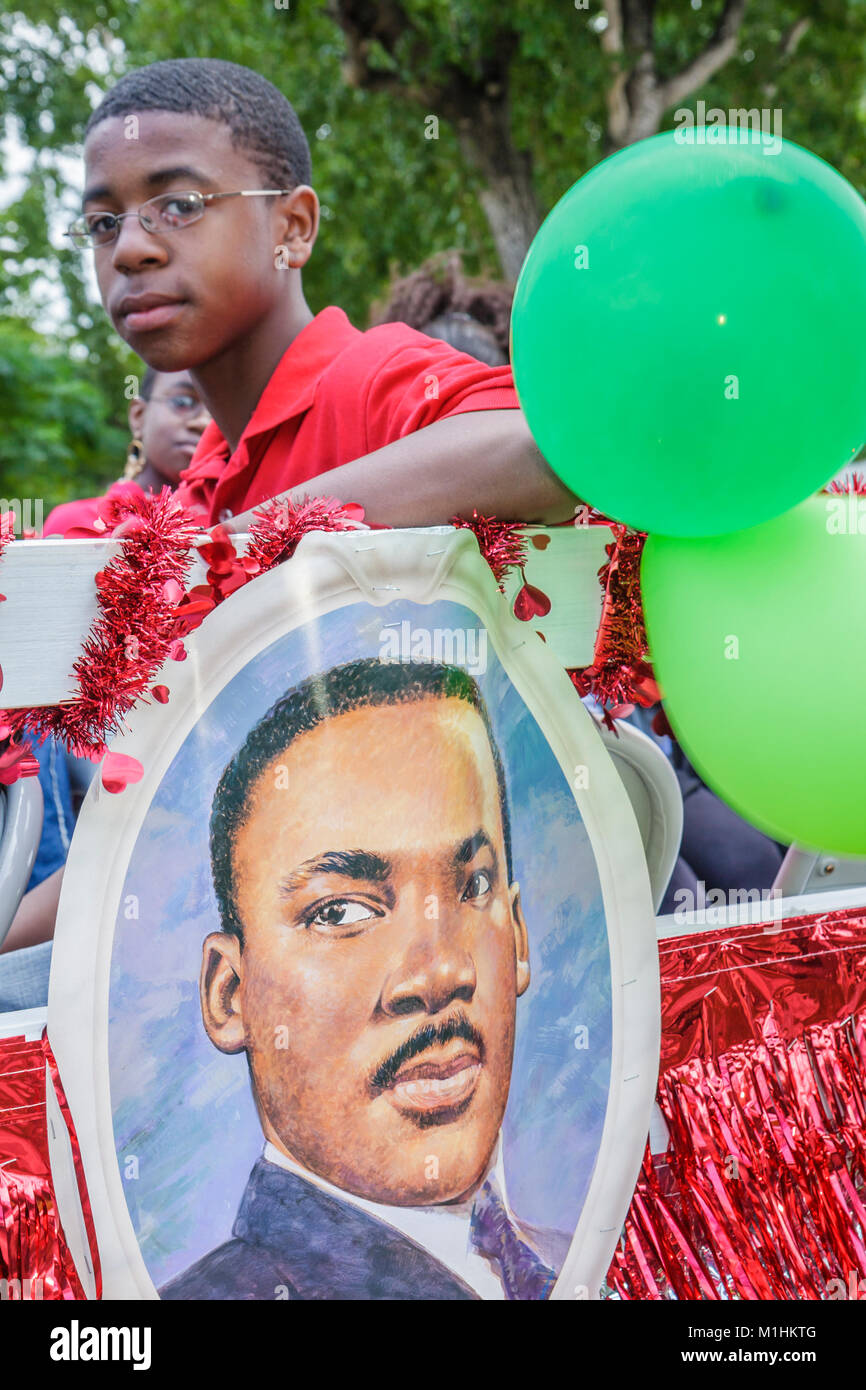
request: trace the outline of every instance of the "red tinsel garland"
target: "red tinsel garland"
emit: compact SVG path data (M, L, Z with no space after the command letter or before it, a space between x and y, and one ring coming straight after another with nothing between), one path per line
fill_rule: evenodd
M616 717L629 712L629 706L635 704L648 707L662 698L650 664L640 589L640 564L646 533L634 531L585 506L576 524L607 525L615 538L606 548L609 559L598 573L604 595L602 613L592 663L588 668L568 672L581 697L591 693L604 709L604 722L614 730ZM832 480L824 489L825 493L866 495L866 472L854 471L844 478ZM659 733L673 734L662 710L657 718Z
M292 556L301 538L309 532L353 529L363 522L363 508L331 498L308 498L296 503L277 499L256 512L246 555L239 557L224 526L212 527L209 541L195 548L208 565L205 583L185 590L182 586L200 524L176 502L166 487L158 497L129 495L104 501L99 511L107 530L121 540L121 553L96 575L99 615L73 668L79 695L58 705L0 712L0 784L38 773L39 766L24 736L57 738L78 755L100 758L130 709L147 694L164 704L171 694L165 685L148 686L167 659L185 660L183 640L214 608L238 588ZM472 529L500 587L509 567L524 564L525 546L517 525L475 515L471 521L456 519L453 524ZM114 793L141 776L141 766L132 758L110 753L103 768L103 785ZM12 535L11 516L0 518L0 553Z
M190 589L177 611L181 617L189 616L188 631L198 625L211 610L239 587L292 557L301 538L310 531L331 532L356 528L363 520L363 509L355 504L343 504L333 498L312 498L298 502L274 501L255 513L256 519L249 532L250 541L244 556L238 557L226 528L218 525L211 529L212 542L198 547L198 552L209 565L205 584ZM456 527L471 529L476 536L481 554L490 567L500 588L509 569L524 564L526 544L517 524L481 518L475 513L472 520L456 518L450 523Z
M304 535L312 531L334 532L355 529L362 520L363 510L354 504L343 504L333 498L311 498L294 503L281 500L271 502L255 514L256 518L249 531L250 541L245 554L239 557L226 527L215 525L210 532L210 541L197 547L198 553L208 566L205 583L189 588L176 610L185 635L201 624L209 613L239 587L291 558Z
M594 524L605 524L612 530L614 538L606 547L608 559L598 572L604 596L592 664L582 670L568 672L581 697L592 693L604 710L604 723L613 730L616 717L634 703L647 707L657 702L661 697L648 660L648 645L640 592L640 564L646 533L633 531L621 524L593 517Z
M474 510L472 520L453 516L450 524L458 529L469 529L473 531L483 557L490 567L501 592L504 592L504 579L513 567L522 570L526 562L527 541L518 524L481 517Z
M74 669L80 696L57 706L0 713L0 785L39 771L24 734L59 737L71 750L97 757L168 656L181 661L186 654L181 640L235 589L291 556L306 531L347 529L363 519L363 509L331 498L310 498L299 503L273 502L257 513L247 554L238 559L227 531L219 525L210 530L211 541L197 548L209 567L206 582L184 593L179 581L188 561L192 537L201 528L171 500L167 489L157 498L126 497L105 502L101 511L107 529L128 518L127 535L120 555L97 576L101 614ZM604 602L591 665L568 673L581 696L592 694L602 707L609 728L636 703L647 707L662 699L650 664L640 591L640 563L645 536L582 505L577 525L607 525L615 537L606 547L608 559L598 572ZM514 615L526 622L550 612L550 599L525 578L527 542L518 525L474 514L472 519L452 517L451 525L472 530L501 590L508 570L519 567L525 580L514 602ZM827 485L825 493L866 495L866 474L855 473ZM0 555L13 534L13 516L0 516ZM170 693L165 685L156 685L149 694L164 704Z
M840 479L834 478L823 490L826 494L847 494L866 495L866 474L855 469L848 475Z
M604 722L614 730L616 717L629 712L629 706L636 704L648 707L662 699L650 664L640 589L640 564L646 533L634 531L587 507L582 507L576 524L609 526L615 538L607 547L608 561L599 571L599 579L604 593L602 615L591 665L581 670L571 670L569 674L581 697L591 693L604 709ZM823 491L830 494L866 494L866 472L854 471L844 478L832 480ZM674 734L661 710L657 717L658 733Z
M175 605L182 591L180 583L188 568L193 540L201 528L175 501L166 487L158 497L128 495L104 503L104 514L111 527L119 527L120 553L96 575L98 615L73 670L78 688L77 698L52 706L6 711L1 717L7 739L15 741L30 733L40 742L51 735L79 756L100 757L105 751L106 740L118 731L123 720L168 657L175 654L178 620Z

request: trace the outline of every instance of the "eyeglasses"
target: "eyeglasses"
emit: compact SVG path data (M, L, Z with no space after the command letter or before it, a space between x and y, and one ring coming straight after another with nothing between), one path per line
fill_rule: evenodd
M166 396L156 395L150 397L146 404L158 402L167 405L175 414L185 419L192 419L200 414L209 415L207 408L199 398L186 391L179 391Z
M106 246L116 240L121 222L127 217L137 216L141 225L146 231L157 234L188 226L202 217L208 204L217 199L236 197L283 196L292 190L247 190L234 192L203 194L197 191L174 192L158 195L142 204L137 210L121 214L99 211L84 214L71 223L65 233L78 249Z

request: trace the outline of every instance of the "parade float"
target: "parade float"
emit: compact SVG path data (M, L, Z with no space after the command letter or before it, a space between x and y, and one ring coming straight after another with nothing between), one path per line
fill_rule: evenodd
M9 871L20 892L35 848L29 741L50 736L100 763L69 850L57 923L47 1010L0 1017L0 1276L19 1298L478 1297L412 1235L411 1210L464 1202L483 1182L488 1225L492 1189L539 1259L510 1258L509 1299L844 1299L866 1274L863 966L866 962L866 812L862 795L866 535L838 519L861 494L858 475L831 483L866 440L866 359L856 346L866 310L866 206L847 183L805 150L735 131L720 139L654 136L603 162L565 195L537 234L515 291L512 355L520 401L542 453L579 499L573 524L548 530L479 517L415 531L365 527L360 511L326 498L265 507L247 537L200 529L169 497L105 504L106 541L14 540L7 525L0 557L4 838L22 849ZM706 783L747 820L838 877L781 879L773 895L655 917L677 853L683 813L667 758L626 716L661 699L665 721ZM285 1201L300 1167L320 1179L320 1210L301 1221L286 1285L250 1212L268 1184L258 1170L263 1139ZM393 1050L389 1019L433 1016L436 989L453 1004L445 1064L411 1067L431 1039ZM328 1222L337 1213L355 1232L350 1260Z

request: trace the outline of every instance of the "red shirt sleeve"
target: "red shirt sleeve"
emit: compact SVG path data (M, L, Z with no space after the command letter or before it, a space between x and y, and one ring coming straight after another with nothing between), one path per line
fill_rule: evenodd
M510 366L491 367L439 340L431 338L402 324L387 324L367 332L359 349L374 359L361 382L366 432L365 452L371 452L437 421L459 413L487 409L520 408ZM387 333L391 336L393 345L383 357L377 335Z
M98 514L98 509L101 498L94 498L63 503L53 508L44 522L42 532L43 537L54 535L64 537L69 530L83 536L95 536L99 534L92 525Z
M87 499L82 499L60 504L53 508L44 522L42 532L43 537L56 536L67 538L105 538L105 527L101 529L94 524L98 518L100 505L108 497L117 497L141 492L140 486L133 480L122 479L111 485L104 496Z

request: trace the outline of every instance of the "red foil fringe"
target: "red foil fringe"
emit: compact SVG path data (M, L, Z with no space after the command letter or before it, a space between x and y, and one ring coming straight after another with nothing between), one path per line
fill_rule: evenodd
M618 1250L608 1273L608 1295L622 1299L840 1299L866 1295L866 912L861 908L787 920L769 927L745 926L691 935L661 943L662 1051L658 1101L671 1135L666 1153L655 1158L647 1152ZM98 1288L99 1265L77 1140L47 1040L29 1043L20 1038L0 1040L0 1276L10 1297L80 1298L84 1295L63 1236L51 1183L45 1115L45 1064L47 1060L70 1134Z
M658 1101L671 1135L666 1154L645 1159L619 1248L607 1277L611 1295L623 1299L837 1299L866 1296L866 913L859 908L771 924L710 931L661 943L662 1051Z
M47 1068L67 1125L94 1269L98 1298L101 1294L101 1276L94 1231L77 1138L58 1076L55 1061L46 1037L31 1041L21 1037L0 1039L0 1301L84 1300L85 1294L65 1239L55 1199L49 1157L46 1103Z

